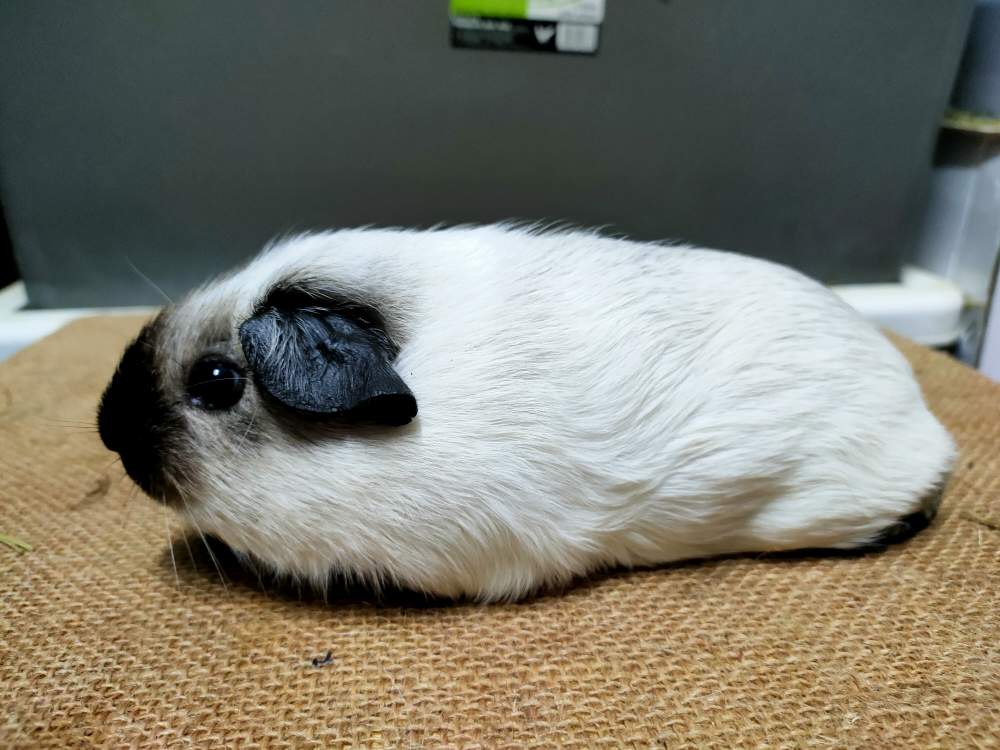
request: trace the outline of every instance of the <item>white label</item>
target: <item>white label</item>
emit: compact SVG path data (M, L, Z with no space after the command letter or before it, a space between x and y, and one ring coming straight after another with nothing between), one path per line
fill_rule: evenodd
M562 21L585 24L599 24L603 22L605 10L605 0L528 0L525 18L532 20L541 20Z
M558 23L556 31L556 50L568 52L591 53L596 51L598 44L598 27L590 24Z

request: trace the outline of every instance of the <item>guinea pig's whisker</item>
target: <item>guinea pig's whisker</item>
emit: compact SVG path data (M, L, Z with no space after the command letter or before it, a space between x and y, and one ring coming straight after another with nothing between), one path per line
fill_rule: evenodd
M185 508L187 517L191 522L217 572L221 583L228 596L229 592L229 588L221 567L208 542L206 537L197 521L191 513L189 504L183 492L178 486L178 493Z
M77 434L90 433L98 433L97 426L90 421L48 417L42 417L41 420L54 425L61 429Z
M192 522L196 530L207 553L215 568L221 584L228 595L229 591L228 582L220 564L211 547L211 546L196 520L192 518Z
M131 516L131 510L134 506L133 499L138 491L138 486L133 486L132 490L127 494L121 506L122 518L120 529L124 530Z
M266 590L265 584L263 578L262 567L253 560L248 560L246 565L254 574L257 580L259 589L262 591Z
M182 536L182 540L187 551L188 556L191 564L197 570L197 565L193 550L189 542L189 535L185 532Z
M209 380L205 380L189 384L186 387L191 388L211 383L230 382L238 382L244 379L240 377L231 377L229 378L214 378Z
M169 519L167 512L166 504L162 503L162 508L165 528L166 538L171 560L177 589L180 590L180 583L178 570L171 537L171 533L169 523Z
M257 415L257 407L255 406L250 418L249 423L234 451L238 454L254 425L255 419Z
M124 508L134 497L138 491L138 485L132 484L125 496L122 506ZM123 479L128 475L123 474L119 479L118 482L120 484Z
M165 293L161 287L154 282L134 264L128 256L123 256L126 262L130 267L138 276L158 293L169 304L173 304L173 300Z

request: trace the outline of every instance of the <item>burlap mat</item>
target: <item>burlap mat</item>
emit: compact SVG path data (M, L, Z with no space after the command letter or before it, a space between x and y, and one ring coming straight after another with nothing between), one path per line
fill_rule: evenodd
M204 554L188 555L183 542L167 547L167 523L177 526L160 507L133 492L91 428L96 400L137 321L97 319L79 322L0 366L0 530L34 546L26 553L0 547L0 745L7 747L460 747L464 748L637 747L1000 747L1000 673L997 660L1000 614L1000 387L940 355L905 344L933 407L958 438L963 454L936 524L910 542L878 555L821 558L748 557L605 575L566 591L510 606L418 606L404 599L377 607L354 591L331 603L297 598L293 591L261 591L257 581L226 567L226 586ZM312 665L329 651L329 664ZM176 578L169 549L178 557Z

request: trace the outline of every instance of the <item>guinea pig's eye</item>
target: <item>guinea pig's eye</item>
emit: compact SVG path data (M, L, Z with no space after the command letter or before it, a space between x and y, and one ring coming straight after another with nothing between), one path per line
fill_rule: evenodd
M243 371L237 364L222 358L208 357L196 362L189 371L186 387L186 393L189 401L192 405L205 410L223 410L233 407L241 398L245 387L245 377Z

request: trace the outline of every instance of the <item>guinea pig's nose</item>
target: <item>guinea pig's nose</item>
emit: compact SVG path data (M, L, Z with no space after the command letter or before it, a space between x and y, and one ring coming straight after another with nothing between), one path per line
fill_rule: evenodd
M127 474L149 495L157 500L165 501L166 491L163 468L165 438L176 429L175 421L159 390L148 342L141 336L126 350L113 377L101 399L97 417L98 431L103 443L108 449L118 453Z
M98 414L98 432L104 446L109 450L120 454L125 445L124 436L114 423L110 410L107 406L107 397L102 402Z
M110 386L102 400L98 415L98 432L105 447L120 454L133 453L140 450L148 442L152 428L147 417L136 409L128 409L121 402L119 394Z
M162 441L159 436L158 425L140 410L130 411L122 407L110 390L102 402L98 417L98 430L103 443L109 449L119 454L123 467L131 479L153 499L162 500L164 496L162 473Z

